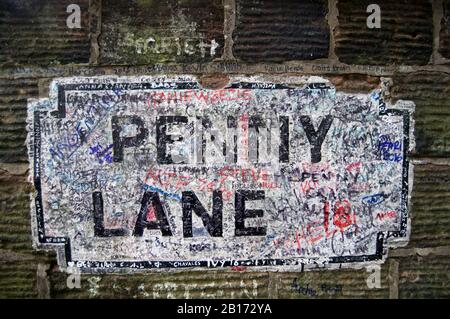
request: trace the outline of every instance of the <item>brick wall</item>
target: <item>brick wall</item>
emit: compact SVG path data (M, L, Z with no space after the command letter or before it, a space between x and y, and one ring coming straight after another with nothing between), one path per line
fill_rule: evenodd
M450 205L450 0L379 0L375 1L345 0L314 1L310 0L283 1L265 0L159 1L133 0L128 2L112 0L17 1L3 0L0 4L0 297L69 298L95 297L140 298L192 297L259 298L304 298L375 297L380 298L449 297ZM25 123L27 98L46 96L49 82L53 77L83 75L195 74L213 83L220 82L223 74L262 74L275 75L320 75L331 80L339 90L350 92L368 92L379 85L381 78L392 78L391 100L413 100L416 105L416 149L412 157L415 168L411 213L412 221L411 241L407 247L392 250L381 271L381 289L369 289L366 283L368 275L365 269L282 273L231 271L186 272L165 274L144 273L132 275L81 275L81 289L69 289L66 284L67 274L58 271L54 254L36 251L32 248L29 208L29 194L34 188L27 181L28 167L25 143L26 134ZM369 3L377 3L381 9L381 29L369 29L366 25L366 8ZM81 29L69 29L66 25L66 7L73 2L81 7Z

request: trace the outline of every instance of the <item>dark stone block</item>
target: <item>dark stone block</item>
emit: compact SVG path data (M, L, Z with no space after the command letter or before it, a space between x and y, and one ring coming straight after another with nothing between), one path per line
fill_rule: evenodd
M221 1L209 1L205 0L197 1L168 0L162 1L129 1L107 0L102 2L102 31L99 39L100 49L100 64L147 64L163 62L206 62L221 57L224 44L223 28L224 18L224 9Z
M444 58L450 59L450 0L444 0L443 7L443 17L441 21L440 41L439 46L439 51Z
M337 5L339 12L339 24L335 31L336 46L335 51L340 61L349 64L362 64L385 65L397 64L418 65L424 65L428 63L432 55L433 41L433 16L431 2L424 0L400 0L396 1L384 0L376 1L381 10L381 28L368 28L366 19L372 14L366 12L368 5L375 2L368 0L359 1L351 0L339 0Z
M414 178L412 204L412 223L409 247L432 247L445 246L450 244L450 235L448 231L450 227L450 166L442 165L416 165L414 169Z
M47 1L33 0L1 0L0 5L0 64L7 65L52 65L74 63L88 63L90 57L89 20L89 0L80 0L75 2L71 0L51 0ZM70 14L66 12L68 5L75 3L80 6L81 20L81 28L68 29L66 21Z
M416 72L418 73L399 75L394 77L394 82L391 92L394 99L412 100L416 105L416 109L414 117L415 121L416 155L423 156L433 156L442 157L450 155L450 132L449 128L450 118L450 78L446 73L430 72Z
M26 136L27 99L38 96L38 85L36 79L0 79L0 163L8 163L27 162L27 148L25 144Z
M234 42L234 56L240 60L252 62L279 62L293 60L310 60L328 57L329 45L329 27L327 23L326 16L328 9L327 1L315 1L305 0L301 1L247 0L238 0L236 4L236 27L233 34Z

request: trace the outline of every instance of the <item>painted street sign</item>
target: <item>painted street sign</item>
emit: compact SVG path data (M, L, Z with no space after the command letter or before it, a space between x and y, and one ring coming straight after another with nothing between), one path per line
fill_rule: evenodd
M183 268L243 267L293 270L325 265L331 267L342 264L348 266L380 262L386 256L387 247L406 243L409 233L408 204L411 184L408 154L414 147L412 114L414 107L411 102L399 101L394 106L382 100L383 91L379 90L366 94L350 94L336 91L325 79L285 78L283 84L275 84L261 78L233 78L227 87L214 90L203 88L195 78L189 76L169 77L110 77L57 79L51 83L49 99L30 100L28 122L29 131L28 142L32 177L35 188L32 206L35 240L39 248L52 248L59 251L59 265L79 268L84 271Z

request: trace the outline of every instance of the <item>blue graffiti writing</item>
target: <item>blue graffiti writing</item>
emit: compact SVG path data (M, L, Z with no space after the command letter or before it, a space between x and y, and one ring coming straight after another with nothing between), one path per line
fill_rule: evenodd
M181 196L177 194L173 193L170 193L163 190L159 188L149 185L144 185L143 187L145 190L149 190L155 192L157 192L168 197L176 200L181 201Z
M368 205L373 206L382 203L388 196L383 193L377 193L379 194L368 195L363 197L362 200L363 203Z
M95 146L91 146L90 149L90 154L95 155L101 165L105 162L106 162L110 164L113 162L113 157L111 149L112 149L113 145L114 144L110 144L106 149L102 149L105 148L100 144L97 143Z
M401 154L402 147L402 143L401 142L397 140L395 141L391 141L390 137L387 135L381 135L379 143L378 148L381 153L382 157L382 159L386 161L397 162L401 162L403 158Z

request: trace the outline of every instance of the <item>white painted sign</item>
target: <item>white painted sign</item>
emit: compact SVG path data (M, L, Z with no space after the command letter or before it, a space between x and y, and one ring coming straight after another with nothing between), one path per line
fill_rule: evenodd
M383 102L381 91L355 95L338 92L323 79L288 78L284 84L274 84L260 78L234 78L226 88L218 90L204 89L192 76L174 77L110 77L57 79L52 83L48 99L29 102L29 145L32 176L36 190L32 205L36 241L39 247L57 249L61 266L79 267L83 270L242 267L280 269L301 269L319 265L350 265L383 261L388 246L408 240L408 206L410 187L408 154L413 147L413 104L401 101L394 105Z

